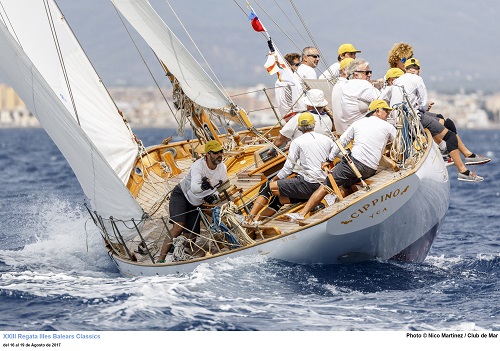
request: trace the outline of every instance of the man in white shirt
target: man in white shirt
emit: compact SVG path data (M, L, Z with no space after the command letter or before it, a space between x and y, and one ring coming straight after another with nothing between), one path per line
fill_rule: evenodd
M347 83L347 77L345 73L346 68L354 59L349 57L345 57L340 63L339 69L340 75L337 80L332 90L332 96L331 100L333 119L334 124L336 132L340 134L339 129L341 129L342 117L342 89L345 83Z
M289 53L283 57L287 62L293 74L290 78L294 81L281 81L277 78L275 85L275 98L279 113L286 120L288 115L292 112L305 111L305 105L299 101L302 95L302 90L300 80L295 73L298 67L301 65L300 60L300 54L296 53Z
M415 58L411 58L405 61L405 66L409 71L395 79L391 80L390 84L393 88L390 104L392 106L399 104L405 101L405 93L412 105L419 113L423 127L428 129L438 145L443 139L446 143L446 147L453 162L450 164L455 164L459 172L458 176L458 180L472 182L482 181L484 178L479 176L467 169L466 164L480 164L489 162L490 159L473 153L467 149L456 133L456 129L454 124L450 119L447 123L442 117L442 124L439 120L439 115L428 112L429 106L427 95L427 90L422 78L417 74L408 72L419 72L420 68L420 62ZM460 156L460 151L464 152L466 163L463 162Z
M336 129L339 134L343 133L353 122L364 117L368 110L369 104L373 101L379 98L380 92L377 88L374 87L370 81L372 73L368 64L370 63L360 58L353 60L346 70L346 73L348 80L342 88L342 96L341 100L342 110L342 115L340 119L338 129L336 124Z
M167 236L164 241L161 250L158 262L163 263L172 245L172 240L183 234L186 238L191 238L195 235L200 233L200 223L199 214L197 208L204 203L214 203L218 201L217 192L217 185L222 183L228 179L226 166L223 162L223 149L220 143L214 140L210 140L205 145L205 155L192 164L188 173L171 192L169 206L170 221L173 223L173 227L170 231L172 238Z
M314 47L305 47L302 52L302 60L301 64L296 71L298 76L302 79L317 79L317 74L315 69L319 63L320 57L318 50Z
M257 224L254 222L271 215L277 212L283 204L304 202L317 190L320 184L325 178L325 174L322 170L321 165L334 148L334 143L331 138L314 131L316 122L314 115L308 112L304 112L298 117L297 126L301 133L301 135L292 140L287 159L283 167L271 181L263 184L259 191L259 195L255 201L247 221L248 224ZM291 178L288 178L296 169L297 175ZM269 202L268 208L259 213Z
M399 43L395 43L391 49L388 55L388 63L390 68L398 68L404 71L405 69L405 64L406 60L413 57L413 49L411 45L407 43L401 42Z
M371 112L365 118L355 121L341 136L339 140L342 146L346 146L352 139L354 142L350 157L364 179L371 177L376 173L384 149L388 142L394 140L396 133L396 128L387 122L387 117L392 110L384 100L375 100L370 103L369 108ZM331 171L334 180L345 195L350 194L350 188L360 180L349 165L348 161L344 157L341 162L337 163ZM314 193L310 198L302 210L296 213L291 213L287 215L292 221L300 220L324 198L328 192L325 187L321 186ZM332 161L340 151L336 144L328 157L327 161ZM327 177L324 184L331 189L332 185Z
M306 105L307 112L312 113L315 119L315 127L314 131L318 133L330 136L332 131L333 123L331 119L326 113L324 109L329 102L325 99L323 91L316 89L308 90L301 99L304 105ZM300 114L296 114L290 118L280 131L274 141L274 145L277 147L281 147L289 141L301 135L302 133L299 129L297 124ZM271 148L267 154L271 155L275 153L274 148Z
M349 58L356 59L356 54L362 52L355 48L351 43L347 43L339 46L338 51L338 62L333 64L319 76L319 79L327 79L333 83L335 79L341 76L340 71L341 70L340 65L341 61L345 58Z

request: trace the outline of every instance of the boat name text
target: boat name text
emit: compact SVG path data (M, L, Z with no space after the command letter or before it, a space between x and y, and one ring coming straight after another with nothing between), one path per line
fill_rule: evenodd
M350 215L351 218L356 219L362 214L366 213L368 210L373 209L380 204L393 198L395 198L407 192L410 186L408 185L402 190L398 188L398 189L392 191L382 195L379 197L375 198L370 202L365 204ZM378 215L388 210L385 206L384 208L373 212L369 217L374 218L375 215Z

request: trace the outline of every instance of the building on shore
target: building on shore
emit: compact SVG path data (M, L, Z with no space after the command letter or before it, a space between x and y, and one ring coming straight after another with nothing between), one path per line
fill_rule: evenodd
M145 88L122 87L108 89L118 107L133 128L175 128L178 117L173 104L171 88L164 88L161 92L156 88ZM480 129L495 128L500 126L500 93L485 95L479 93L467 94L463 93L455 94L442 94L435 92L429 92L429 100L436 102L431 111L453 119L460 129ZM236 104L245 108L251 117L255 125L271 125L277 123L277 117L269 105L269 101L274 102L274 89L266 89L262 86L253 87L226 89L228 93ZM0 84L0 128L23 127L39 127L39 123L11 87Z
M0 127L39 127L39 122L26 107L22 100L18 96L12 88L3 84L0 84Z

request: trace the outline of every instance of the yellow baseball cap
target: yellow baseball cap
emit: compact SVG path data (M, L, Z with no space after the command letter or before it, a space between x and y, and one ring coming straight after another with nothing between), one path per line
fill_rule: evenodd
M351 44L347 43L339 46L338 51L338 55L340 55L346 53L352 53L357 52L355 53L362 52L358 50Z
M298 119L298 126L307 126L315 124L315 120L313 115L309 112L304 112L302 113L301 113Z
M388 80L390 78L396 78L402 76L404 73L404 71L399 68L391 68L386 72L385 79L386 80Z
M405 68L411 65L416 65L420 67L420 65L419 60L418 60L415 58L410 58L405 61Z
M340 68L341 70L347 67L354 59L352 58L345 58L340 61Z
M209 140L205 145L205 153L212 152L218 152L222 150L223 149L221 145L218 141L214 140Z
M370 111L374 111L378 109L385 109L390 111L394 110L387 104L387 102L383 100L375 100L370 103L369 108Z

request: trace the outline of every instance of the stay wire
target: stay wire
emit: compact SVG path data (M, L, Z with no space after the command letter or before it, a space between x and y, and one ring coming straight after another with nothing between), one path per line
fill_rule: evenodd
M74 111L77 122L80 127L81 125L76 105L72 91L71 86L65 65L62 53L52 16L50 6L46 0L44 0L44 6L46 11L47 17L52 35L54 40L54 44L58 55L66 85L71 101Z
M329 66L325 58L315 40L312 34L309 30L305 22L299 12L293 1L294 0L290 0L290 2L303 26L312 42L314 46L318 51L321 60L325 66L325 67L329 67Z
M176 113L173 110L162 91L159 84L153 74L142 53L131 34L124 21L122 17L122 16L113 2L112 3L114 8L116 12L118 17L132 42L135 48L142 60L145 66L163 98L174 118L177 124L179 124L179 122L176 117ZM158 59L156 55L153 50L154 55Z
M257 5L269 18L276 26L282 33L286 37L287 37L300 52L302 52L302 48L294 41L292 37L289 36L286 32L272 17L263 7L261 7L257 0L253 0ZM297 32L302 38L306 44L307 46L307 41L302 35L298 29L294 26ZM291 21L292 25L294 24Z
M234 103L230 98L228 92L227 92L217 76L203 54L183 23L169 2L169 0L165 0L167 4L170 8L173 14L187 35L205 63L210 71L217 82L218 83L217 87L224 93L225 97L229 100L230 104L234 105Z

